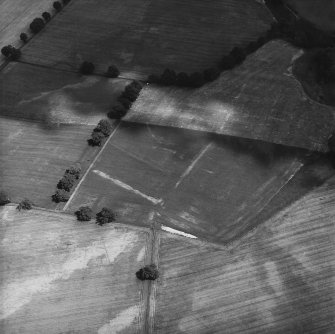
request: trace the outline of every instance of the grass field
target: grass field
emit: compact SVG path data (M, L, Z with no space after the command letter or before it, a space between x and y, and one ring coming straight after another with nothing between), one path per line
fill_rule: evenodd
M326 31L335 31L335 4L334 0L323 0L321 6L321 3L317 1L313 0L286 0L284 1L297 11L301 17L311 22L320 28Z
M156 298L151 307L155 310L154 323L154 333L213 333L280 334L333 333L335 329L334 314L335 310L334 293L335 253L334 240L335 236L334 221L335 186L334 179L326 185L309 194L303 199L264 225L252 236L236 249L230 252L215 249L197 242L164 235L160 236L159 269L162 274L155 287Z
M46 29L33 39L23 50L23 59L28 62L41 64L51 67L72 70L77 70L83 60L94 61L97 72L104 73L110 64L115 64L120 68L122 76L130 78L144 78L153 73L159 73L167 67L180 71L192 72L210 67L220 60L223 54L228 53L234 46L245 45L250 41L255 40L267 30L272 21L272 16L264 5L254 0L241 0L237 2L229 0L195 0L189 1L181 0L163 1L165 0L145 1L126 0L121 2L114 0L99 0L99 6L94 2L88 0L74 1L49 24Z
M146 231L127 227L107 226L102 227L90 222L78 223L73 216L45 211L35 210L25 213L16 211L12 205L1 210L1 219L0 274L1 278L0 329L1 333L48 333L52 334L71 333L143 333L147 286L136 279L135 272L145 264L150 263L150 234Z
M16 119L21 118L29 120L37 120L46 124L55 123L71 123L96 125L101 118L105 118L108 111L129 81L121 79L110 79L94 76L82 76L78 74L60 71L57 71L25 64L16 63L8 65L1 73L0 90L0 115Z
M31 0L27 1L23 0L2 0L0 3L0 49L4 46L10 44L17 47L23 45L19 38L21 32L27 33L29 29L29 25L35 17L41 17L41 14L45 11L53 12L52 5L52 1L48 0ZM4 61L4 57L0 54L0 64Z
M120 221L124 223L147 226L155 222L195 235L204 239L226 244L233 241L267 219L276 212L301 197L307 192L320 185L333 174L333 169L327 161L307 167L303 166L308 160L304 151L282 148L275 145L224 137L190 130L126 123L122 123L117 130L66 208L70 211L75 211L80 205L91 205L96 211L105 206L110 207L118 212Z
M129 121L150 124L185 128L254 139L313 150L327 151L327 140L329 135L333 130L334 112L332 108L319 104L312 100L305 94L301 85L291 74L291 68L295 58L301 54L299 50L282 41L271 41L246 59L243 65L221 75L218 80L199 89L193 90L165 87L150 85L143 89L140 96L125 119Z
M36 205L44 207L54 207L55 203L51 202L51 196L55 191L58 181L63 175L66 169L75 163L81 163L83 171L89 165L98 151L99 150L88 146L87 141L94 126L72 125L63 125L51 129L43 127L43 124L24 121L14 120L8 118L2 117L0 124L0 134L1 140L0 149L1 153L0 160L0 179L1 189L6 190L9 194L13 202L17 202L25 198L31 199Z

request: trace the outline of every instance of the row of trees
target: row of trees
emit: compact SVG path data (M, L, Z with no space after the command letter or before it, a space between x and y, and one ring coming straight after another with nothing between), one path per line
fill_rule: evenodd
M98 225L102 225L113 222L116 218L116 214L110 209L104 207L101 211L96 214L96 222ZM92 210L89 206L82 206L75 212L76 218L77 216L78 221L89 221L93 218L94 214Z
M31 201L28 199L24 199L18 204L19 205L15 208L20 211L23 210L31 210L33 205L32 201ZM3 206L10 203L11 201L8 194L6 192L2 191L0 191L0 206Z
M120 119L125 116L127 112L130 108L131 106L136 100L139 95L142 88L142 84L138 81L134 80L129 84L127 85L122 93L118 98L117 103L113 105L109 113L107 114L109 118L114 119Z
M173 70L168 68L160 75L151 75L147 78L148 83L154 83L166 86L171 86L171 85L183 87L191 87L196 88L200 87L206 83L211 82L217 79L222 71L230 70L239 65L246 59L247 55L252 53L264 44L279 35L279 31L277 24L273 24L263 37L262 36L255 41L250 42L246 47L234 47L228 55L223 56L218 65L207 69L201 72L196 72L189 74L182 72L177 73Z
M96 126L92 132L91 137L88 141L89 146L101 146L105 139L111 134L112 130L112 125L110 121L106 119L104 119L99 121L98 125Z
M91 62L85 61L80 65L79 72L85 75L89 75L94 73L95 67L95 65ZM120 72L118 68L114 65L110 65L112 66L109 66L105 75L110 78L115 78L119 76Z
M3 55L9 60L17 60L19 59L21 55L21 51L20 50L16 48L11 45L6 45L8 46L4 46L1 50L2 55Z
M69 198L69 193L76 182L80 177L81 172L81 168L79 167L70 167L70 168L66 170L63 177L59 181L57 185L57 190L53 196L52 194L52 200L57 203L62 202L66 202Z

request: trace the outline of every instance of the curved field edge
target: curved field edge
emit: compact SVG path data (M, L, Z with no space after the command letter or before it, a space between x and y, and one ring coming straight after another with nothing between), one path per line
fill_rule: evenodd
M327 139L333 128L334 112L332 108L316 103L306 95L299 81L294 78L291 71L292 65L300 50L282 41L276 40L268 43L246 59L242 65L229 72L223 74L214 82L195 90L148 85L143 90L124 120L128 121L174 127L178 127L264 141L318 151L327 151Z

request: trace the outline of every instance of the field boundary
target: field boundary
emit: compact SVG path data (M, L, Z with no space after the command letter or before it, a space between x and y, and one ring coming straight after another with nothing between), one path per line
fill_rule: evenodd
M111 134L106 141L103 146L97 154L93 161L92 162L89 166L74 190L69 199L62 209L60 209L60 211L64 211L68 208L76 193L80 187L82 183L86 178L86 177L91 170L95 163L102 153L113 136L116 132L121 122L116 122L116 126Z

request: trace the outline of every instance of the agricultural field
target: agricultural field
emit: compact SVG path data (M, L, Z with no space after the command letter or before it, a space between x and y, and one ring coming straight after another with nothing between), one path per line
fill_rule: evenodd
M321 6L321 3L317 1L313 0L285 0L286 3L296 10L299 15L303 18L309 21L319 28L326 31L335 32L335 2L332 0L323 0Z
M88 205L97 210L105 206L113 208L118 214L121 223L149 226L156 222L197 236L203 239L226 244L231 242L259 224L277 211L297 200L307 192L320 185L333 174L333 169L328 161L307 167L307 152L259 142L242 140L182 129L127 123L121 123L112 137L65 209L72 212L82 205Z
M7 191L13 202L17 202L25 198L31 199L37 205L43 207L53 207L56 205L51 200L51 196L55 191L58 181L63 175L65 170L76 163L80 163L83 170L85 170L98 152L97 148L88 147L87 141L94 127L81 125L62 125L51 128L45 127L42 123L30 122L22 120L14 120L2 116L0 124L0 136L1 140L0 149L1 153L0 158L0 179L1 189Z
M89 0L72 0L66 9L59 15L23 49L23 60L30 63L39 64L54 68L76 71L84 60L95 62L97 73L104 73L110 64L115 64L121 71L122 77L143 79L152 74L161 72L167 67L180 71L192 72L205 69L214 65L235 46L244 46L250 42L256 40L268 30L273 19L265 5L255 0L226 1L216 0L170 0L141 1L129 0L120 1L112 0L100 0L98 4Z
M296 58L301 55L302 51L282 41L276 40L268 43L246 59L242 65L228 72L222 73L218 80L195 90L148 85L142 91L140 96L124 120L132 122L145 123L156 125L185 128L233 136L260 140L317 151L327 151L327 138L333 130L334 110L327 106L317 103L306 95L300 83L292 74L292 66Z
M0 229L2 238L0 248L0 274L1 278L0 329L1 333L23 333L27 334L44 333L56 334L65 333L96 333L100 334L115 333L143 333L145 315L147 286L136 279L135 272L144 265L150 263L151 254L150 235L148 231L118 225L99 226L91 222L78 223L73 216L41 210L33 210L26 213L16 211L14 205L1 209Z
M229 252L180 237L172 237L165 234L160 235L159 261L160 279L155 282L154 292L156 297L150 308L155 309L153 333L245 333L249 334L308 333L335 333L334 313L335 309L334 295L335 251L335 231L334 227L335 209L335 183L334 178L329 183L312 192L289 208L264 224L254 234L249 236L239 247Z
M2 0L0 3L0 49L4 46L10 44L17 47L23 45L19 38L21 32L27 33L29 29L29 25L35 17L40 17L44 11L53 12L51 0ZM0 65L4 60L3 55L0 55Z
M70 72L58 71L48 69L27 64L15 63L11 63L1 72L0 83L0 116L4 116L16 119L24 119L32 121L38 121L47 124L68 124L70 123L96 125L101 118L106 118L106 115L124 88L131 81L120 79L109 79L104 77L92 76L84 76Z

